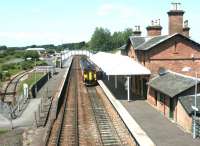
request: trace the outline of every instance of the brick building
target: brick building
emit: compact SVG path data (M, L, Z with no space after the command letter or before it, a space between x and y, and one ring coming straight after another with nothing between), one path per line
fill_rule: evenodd
M178 9L176 4L174 8L167 13L169 18L169 35L162 35L162 26L160 26L160 20L154 21L151 25L147 27L147 36L141 36L141 30L137 26L133 36L130 37L125 48L124 53L135 60L139 62L149 69L152 73L150 79L148 86L148 90L146 98L148 102L162 113L166 117L170 118L176 122L183 120L184 120L183 112L177 112L177 109L181 107L183 108L182 104L179 104L179 96L188 95L194 93L194 90L189 88L194 88L194 85L183 88L181 90L176 86L183 86L185 80L189 78L187 76L183 78L178 75L177 74L175 78L170 74L173 80L167 84L167 80L154 80L154 78L159 76L160 69L169 70L175 73L192 76L194 77L196 72L200 72L200 44L189 38L189 32L188 21L183 22L184 11ZM147 78L136 77L131 79L131 82L134 93L144 96L145 95L140 94L148 80ZM173 92L178 94L171 95L167 93L163 93L162 90L169 87L169 91L167 92ZM152 87L152 82L158 82L154 84L163 83L163 86L157 87ZM184 82L179 82L179 76ZM159 94L161 102L157 100ZM180 85L176 84L178 81ZM171 86L174 88L170 88Z
M183 17L184 11L176 9L171 10L168 12L169 20L169 35L161 35L162 26L160 26L160 20L154 21L151 25L147 27L147 36L142 36L138 25L136 29L133 36L131 36L127 43L126 47L125 52L128 56L138 61L151 70L152 74L156 75L160 67L172 70L172 71L188 75L194 76L196 71L199 71L198 67L200 66L200 44L189 38L189 32L190 28L188 26L188 21L185 21L183 26Z

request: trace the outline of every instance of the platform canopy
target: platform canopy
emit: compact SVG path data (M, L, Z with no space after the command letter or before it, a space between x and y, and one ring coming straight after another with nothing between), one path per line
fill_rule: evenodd
M135 61L127 56L124 56L110 53L100 52L96 54L95 54L90 57L90 60L96 64L99 67L108 75L131 75L147 75L151 74L150 70L149 70L139 63Z

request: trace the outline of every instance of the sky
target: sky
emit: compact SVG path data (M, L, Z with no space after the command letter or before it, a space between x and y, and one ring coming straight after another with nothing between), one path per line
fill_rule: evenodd
M127 0L0 0L0 17L1 21L0 26L0 45L13 46L26 46L36 44L36 45L49 44L53 44L57 45L65 43L85 41L89 41L96 27L101 27L109 29L112 33L115 31L122 31L126 28L135 28L135 25L141 25L142 35L146 35L146 27L151 24L152 20L160 19L162 27L163 27L162 34L168 34L168 17L167 13L171 8L171 2L181 2L181 9L185 10L184 20L189 20L189 25L191 28L190 35L195 41L200 42L200 28L199 30L200 22L200 9L198 8L200 5L200 0Z

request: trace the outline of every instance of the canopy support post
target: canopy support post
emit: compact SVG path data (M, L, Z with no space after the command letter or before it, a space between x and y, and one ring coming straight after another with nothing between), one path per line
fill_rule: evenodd
M117 88L117 76L115 76L115 88Z
M127 98L129 103L130 99L130 77L128 75L127 80L128 83L126 84L128 84L127 89Z

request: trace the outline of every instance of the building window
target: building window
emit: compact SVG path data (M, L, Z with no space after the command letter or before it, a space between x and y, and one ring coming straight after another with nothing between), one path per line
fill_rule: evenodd
M164 103L164 95L160 93L160 102Z
M158 92L155 92L158 102L159 101L162 103L164 103L164 95Z

